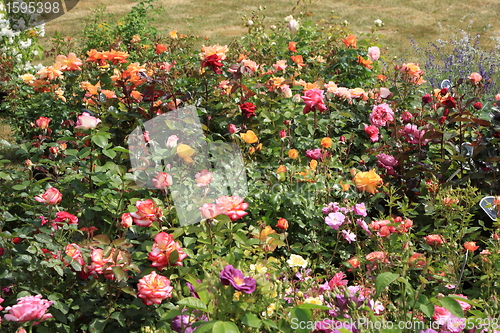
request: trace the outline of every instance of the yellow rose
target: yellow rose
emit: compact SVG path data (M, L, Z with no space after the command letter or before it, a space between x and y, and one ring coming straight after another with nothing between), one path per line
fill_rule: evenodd
M255 143L258 141L258 137L256 135L252 130L249 130L245 133L240 133L241 138L247 143L250 144Z
M355 175L353 180L359 190L368 192L369 193L374 194L378 191L375 189L383 184L381 177L376 173L374 169L373 169L368 172L360 172Z
M192 158L191 157L194 153L195 152L194 149L187 145L182 143L177 146L177 153L179 157L183 158L186 163L192 163L194 162Z
M318 164L317 160L311 160L309 164L309 165L312 170L316 170Z
M287 262L290 266L291 267L300 267L304 268L307 267L308 263L309 262L299 255L291 254L290 259L287 260Z
M294 159L298 158L298 151L295 149L290 149L288 153L288 157L292 159Z

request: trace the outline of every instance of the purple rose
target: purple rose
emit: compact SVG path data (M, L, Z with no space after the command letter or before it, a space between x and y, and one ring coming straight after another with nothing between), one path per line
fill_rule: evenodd
M387 174L390 175L396 175L396 171L395 173L394 169L398 164L398 160L393 156L382 153L375 156L379 159L378 160L377 164L381 167L385 168L387 170Z
M227 285L231 284L236 290L244 292L248 294L252 293L256 288L256 280L250 277L244 277L243 273L235 268L231 265L227 265L220 274L220 279L223 285Z
M192 324L197 321L208 321L207 317L199 311L194 310L191 315L183 314L179 316L174 317L171 323L171 327L175 332L182 333L190 333L194 332L198 328L192 328ZM182 312L188 311L185 308Z

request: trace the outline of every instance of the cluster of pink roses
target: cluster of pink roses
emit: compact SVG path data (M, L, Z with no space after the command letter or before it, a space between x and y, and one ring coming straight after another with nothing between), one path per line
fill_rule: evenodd
M173 236L164 232L159 232L155 237L153 246L151 252L148 253L148 259L152 261L151 266L161 270L168 265L173 266L182 266L182 260L188 256L184 253L179 243L179 242L174 241ZM176 254L174 257L170 257L175 250Z
M375 231L378 231L377 235L383 237L389 236L390 234L398 232L399 233L406 233L413 225L413 221L410 219L404 219L404 220L400 217L395 217L394 221L386 220L374 221L370 224L370 228Z

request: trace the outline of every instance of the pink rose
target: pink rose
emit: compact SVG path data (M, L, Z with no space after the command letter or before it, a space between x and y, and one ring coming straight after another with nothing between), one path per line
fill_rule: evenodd
M129 228L131 227L133 223L133 219L130 213L123 213L121 217L121 226L124 228Z
M163 213L160 207L156 207L154 201L150 199L143 201L137 201L136 204L137 211L130 214L134 220L135 223L140 226L147 227L151 225L155 221L163 215Z
M306 114L314 110L318 110L321 112L325 111L327 108L324 103L324 91L316 88L317 89L311 89L305 92L304 96L301 96L305 104L305 106L302 113Z
M373 61L377 61L380 57L380 51L379 47L375 46L373 46L368 48L368 55Z
M477 84L475 83L479 83L482 79L482 76L478 73L476 72L471 73L468 77L468 78L471 82Z
M152 180L155 184L155 187L159 189L164 189L171 185L172 185L172 176L167 173L163 172L159 172L156 177Z
M94 128L102 121L98 118L91 116L89 113L85 112L78 116L78 117L75 129L84 129L86 130Z
M237 127L233 124L229 124L228 127L228 129L229 133L233 134L237 132L238 131Z
M373 106L372 112L370 115L370 121L371 125L374 125L378 127L388 126L386 125L394 120L394 113L390 107L385 103L382 104L376 105Z
M210 219L214 218L220 214L220 211L217 205L215 204L210 203L206 203L200 208L201 213L206 219Z
M167 140L166 146L171 148L177 146L177 143L179 139L177 135L171 135Z
M43 130L47 128L48 128L48 126L51 121L52 120L46 117L41 117L35 121L35 126Z
M366 133L369 137L371 141L371 142L375 142L379 140L379 130L376 126L372 125L368 126L369 125L364 124L364 129Z
M207 186L211 183L213 178L212 176L212 172L208 171L207 169L203 169L200 173L199 171L195 176L195 177L197 184L198 187L203 187Z
M387 174L390 175L396 175L394 168L398 165L398 161L394 156L385 154L386 153L381 153L376 156L378 160L377 164L381 167L385 168L387 170Z
M11 321L22 323L33 321L35 320L40 321L52 318L52 314L47 313L48 308L53 304L53 301L44 300L40 294L36 296L28 296L19 298L17 304L11 307L6 307L5 310L10 312L4 316L4 320ZM38 324L37 322L34 324Z
M56 205L60 203L62 199L62 195L59 190L53 187L51 187L43 194L35 197L35 198L38 202L42 202L49 205Z
M314 160L321 160L323 157L323 153L322 155L321 149L317 148L319 149L310 150L306 150L306 154L305 152L306 157L307 157Z
M248 203L245 203L243 198L236 196L220 196L216 201L217 206L221 214L225 214L233 221L237 220L248 214L248 213L244 210L248 208Z
M184 253L179 243L179 242L174 241L173 236L164 232L159 232L155 237L155 242L153 245L151 252L148 253L148 259L152 261L151 266L159 269L160 270L167 266L182 266L182 260L188 256ZM171 262L170 256L175 250L177 253L177 258L175 262Z
M138 285L138 297L142 299L144 304L149 305L156 304L160 304L163 300L171 297L172 293L173 287L170 286L170 280L162 275L158 275L154 270L152 273L140 279Z

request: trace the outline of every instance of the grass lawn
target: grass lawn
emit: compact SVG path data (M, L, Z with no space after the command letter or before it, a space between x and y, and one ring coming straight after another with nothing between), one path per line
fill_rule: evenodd
M410 1L388 0L369 0L358 2L343 0L301 1L297 7L297 1L283 0L266 1L260 0L221 0L203 1L181 0L156 0L155 7L163 7L164 12L158 16L155 25L165 34L172 30L176 30L180 33L210 37L213 43L228 43L232 38L242 35L245 31L243 15L248 17L260 6L265 7L261 13L265 15L269 25L283 22L284 17L291 14L297 17L302 13L309 15L315 21L333 25L347 23L356 35L372 32L373 22L379 18L385 24L376 31L380 34L380 42L389 54L412 58L410 37L414 38L420 46L425 46L427 42L440 38L445 39L460 28L470 33L477 33L487 37L496 36L500 31L500 27L496 15L500 10L500 2L496 0L446 0L436 1L432 0ZM46 29L48 37L58 30L64 36L80 36L86 18L92 10L102 4L106 6L109 13L118 17L126 14L137 2L129 0L108 1L104 0L80 0L77 6L68 13L48 23ZM488 38L484 38L485 47L493 47L495 43Z

